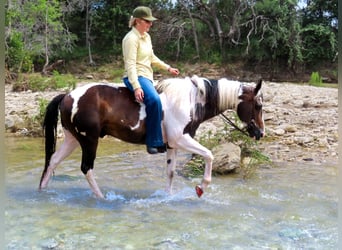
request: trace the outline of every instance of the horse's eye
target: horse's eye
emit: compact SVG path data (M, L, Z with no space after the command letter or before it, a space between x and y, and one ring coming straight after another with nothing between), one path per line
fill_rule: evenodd
M262 104L258 103L255 104L255 109L259 111L260 110L262 109Z

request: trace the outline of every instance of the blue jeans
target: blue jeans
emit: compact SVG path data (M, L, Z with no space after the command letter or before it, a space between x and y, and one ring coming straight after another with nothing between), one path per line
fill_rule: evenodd
M144 103L146 107L146 112L147 116L145 121L146 129L146 138L145 142L148 147L158 147L164 145L163 141L161 125L162 117L162 105L158 94L153 85L153 82L145 77L139 76L138 79L141 87L144 92ZM134 91L127 77L123 78L124 83L130 90L134 92Z

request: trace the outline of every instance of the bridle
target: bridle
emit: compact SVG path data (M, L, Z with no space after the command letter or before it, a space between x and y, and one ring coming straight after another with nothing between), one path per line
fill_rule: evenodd
M243 129L240 128L232 121L225 115L222 112L220 115L221 117L225 122L233 127L240 132L248 136L249 136L249 133L247 131L247 127L246 127Z
M253 118L250 123L247 126L242 129L240 128L226 116L222 113L220 115L223 120L230 125L243 134L247 136L259 138L261 137L261 133L255 124L255 123Z
M259 138L261 137L261 133L257 127L255 123L254 111L252 108L251 121L242 129L239 127L230 119L225 115L222 112L220 115L223 120L228 124L230 125L243 134L247 136Z

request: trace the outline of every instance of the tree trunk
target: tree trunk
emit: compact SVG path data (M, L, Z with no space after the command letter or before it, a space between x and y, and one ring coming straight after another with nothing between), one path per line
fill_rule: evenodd
M48 38L49 37L48 26L48 1L46 2L45 17L45 42L44 46L45 50L45 63L43 67L42 74L44 75L48 74L47 69L49 62Z
M184 7L186 10L188 14L191 21L192 28L194 39L195 46L197 55L196 54L196 58L200 59L200 54L198 38L197 34L196 29L195 23L189 8L187 8L184 4Z
M88 49L89 63L90 65L94 65L95 64L92 58L90 35L91 33L91 17L90 10L89 1L86 1L86 45Z

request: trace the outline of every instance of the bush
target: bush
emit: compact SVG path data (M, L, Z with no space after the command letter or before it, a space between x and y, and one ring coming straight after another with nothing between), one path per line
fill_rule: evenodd
M318 72L312 72L310 79L309 84L315 86L321 86L323 82L322 79L322 78Z
M57 71L53 71L53 75L50 79L50 86L55 89L59 89L63 88L74 89L76 85L76 81L77 82L74 76L70 74L61 74Z
M14 84L13 89L16 91L25 91L30 90L34 92L37 91L44 91L48 89L54 89L52 90L61 89L74 89L78 80L73 75L69 74L61 74L55 71L52 76L47 77L43 77L40 73L29 74L29 75L20 74L17 82Z
M24 48L24 44L21 33L17 32L13 32L9 38L7 42L8 48L6 55L6 64L10 71L15 72L32 72L33 70L33 61L31 56L28 51L27 52Z
M46 108L49 102L49 101L43 98L39 98L39 113L32 119L41 125L42 127L43 123L43 122L45 114Z

